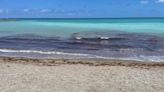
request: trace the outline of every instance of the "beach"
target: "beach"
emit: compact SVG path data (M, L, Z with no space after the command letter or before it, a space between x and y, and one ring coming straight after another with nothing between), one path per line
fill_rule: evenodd
M0 91L3 92L164 92L164 28L164 18L120 18L116 19L108 18L100 18L96 19L92 18L86 19L81 18L75 19L37 18L16 18L13 20L4 20L0 22L0 80L1 78L0 87Z
M164 0L101 0L25 0L2 0L0 2L0 92L164 92L164 11Z
M19 58L5 57L1 57L0 60L0 77L1 81L0 84L0 88L1 92L13 92L11 91L18 92L163 92L164 90L164 86L163 88L164 82L164 64L162 63L147 63L142 62L138 63L134 63L133 61L125 61L115 60L113 64L113 60L76 60L54 59L37 59ZM95 61L97 63L92 63Z

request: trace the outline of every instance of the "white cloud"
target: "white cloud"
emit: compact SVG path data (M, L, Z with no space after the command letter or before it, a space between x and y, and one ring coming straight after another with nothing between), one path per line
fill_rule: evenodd
M158 2L163 2L164 4L164 0L158 0Z
M23 9L24 12L29 12L31 10L27 9Z
M163 3L164 3L164 0L159 0L156 2Z
M3 13L5 11L2 9L0 9L0 13Z
M41 9L40 12L43 13L51 12L51 10L49 9Z
M139 2L142 4L148 4L150 2L146 0L143 0Z
M9 13L9 10L7 9L0 9L0 13Z

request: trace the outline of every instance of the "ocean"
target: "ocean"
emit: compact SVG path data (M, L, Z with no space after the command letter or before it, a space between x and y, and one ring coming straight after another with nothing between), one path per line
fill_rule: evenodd
M22 19L17 18L13 19L0 19L0 56L26 57L35 58L65 58L71 59L92 58L115 59L133 60L144 61L160 61L164 60L164 18L108 18L104 18L68 19L43 18L36 18Z

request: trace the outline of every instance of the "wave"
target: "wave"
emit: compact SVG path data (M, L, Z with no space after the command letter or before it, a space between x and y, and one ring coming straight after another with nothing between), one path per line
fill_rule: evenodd
M60 54L65 55L71 55L82 56L86 56L89 54L85 54L73 53L67 53L63 52L49 51L46 52L44 51L30 50L19 50L5 49L0 49L0 52L11 53L31 53L44 54L53 54L62 55Z
M129 60L142 61L159 62L163 62L164 58L164 56L151 56L141 55L137 56L137 55L126 57L107 57L95 55L90 54L74 53L59 52L57 51L49 51L45 52L47 51L30 50L21 50L5 49L0 49L0 52L3 53L11 53L9 54L13 53L14 54L17 53L22 54L21 53L33 55L34 54L49 55L64 55L64 57L66 59L68 58L66 57L65 56L67 56L72 59L77 59L75 58L81 59L79 58L87 59L91 58L98 59L105 59L120 60ZM21 55L21 57L29 57L27 56L23 56ZM31 56L33 57L31 58L37 58L35 57ZM41 57L44 58L48 58L46 57ZM52 58L56 58L54 57L52 56ZM6 54L2 55L5 56L5 55ZM56 57L59 58L61 57ZM13 56L15 55L11 55Z
M32 54L38 54L51 55L60 55L73 56L81 57L86 58L84 57L89 58L100 58L107 59L107 57L100 56L88 54L76 53L68 53L64 52L52 51L46 51L32 50L20 50L6 49L0 49L0 52L5 53L19 53Z

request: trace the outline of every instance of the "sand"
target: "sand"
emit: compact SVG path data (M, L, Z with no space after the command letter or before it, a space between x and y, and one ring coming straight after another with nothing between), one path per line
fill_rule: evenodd
M13 61L7 62L3 62L7 60L5 60L1 58L0 61L0 91L3 92L164 92L164 67L162 66L143 66L145 67L135 66L105 65L98 65L98 66L87 64L55 64L51 66L42 64L30 63L22 63Z

